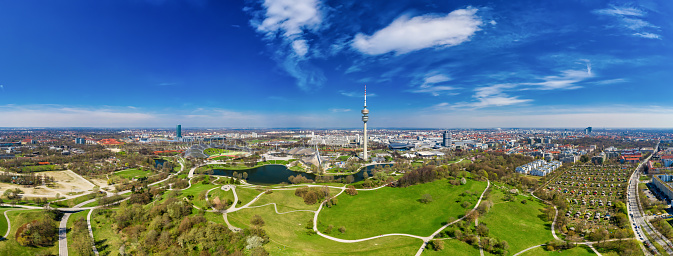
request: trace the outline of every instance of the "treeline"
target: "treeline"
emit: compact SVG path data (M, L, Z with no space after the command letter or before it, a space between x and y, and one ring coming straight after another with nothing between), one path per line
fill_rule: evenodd
M0 175L0 182L7 183L11 183L21 185L42 185L44 181L44 183L48 184L53 183L54 179L52 177L44 175L37 175L33 173L25 174L18 174L14 173L2 172Z

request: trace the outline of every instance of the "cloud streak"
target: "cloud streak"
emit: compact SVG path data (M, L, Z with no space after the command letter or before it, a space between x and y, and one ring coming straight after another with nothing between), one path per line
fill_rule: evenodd
M599 15L612 17L616 22L616 27L620 27L631 31L628 35L649 39L661 39L660 35L650 32L644 30L647 29L658 29L660 28L642 19L648 14L646 12L637 8L628 6L620 6L610 5L609 8L594 10L593 13Z

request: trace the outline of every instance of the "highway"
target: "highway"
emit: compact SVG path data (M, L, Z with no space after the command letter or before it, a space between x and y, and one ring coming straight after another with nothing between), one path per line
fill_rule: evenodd
M637 239L640 241L652 251L657 252L657 251L650 240L645 234L647 234L656 242L664 248L668 255L673 255L673 244L649 224L645 219L646 217L639 200L638 188L639 180L643 168L653 154L654 155L658 150L659 143L654 152L639 165L631 176L629 180L627 192L627 211L631 227ZM645 255L650 255L647 251Z

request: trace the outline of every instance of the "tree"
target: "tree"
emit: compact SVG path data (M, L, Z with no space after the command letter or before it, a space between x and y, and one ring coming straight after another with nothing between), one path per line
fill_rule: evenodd
M460 181L461 186L462 185L465 185L467 182L465 178L466 177L462 177Z
M442 240L436 240L436 239L431 241L431 247L436 251L443 250L444 248L444 244Z
M585 163L589 161L590 159L587 155L583 155L580 157L580 161L583 163Z
M345 233L346 232L346 228L344 226L340 226L342 227L338 227L340 228L338 229L340 233Z
M349 184L354 182L354 177L352 175L348 175L346 178L346 182Z
M353 196L358 194L358 192L353 186L349 186L346 190L346 193L349 195Z
M429 194L424 194L421 199L419 199L420 202L425 204L429 203L433 201L432 196Z
M246 179L246 181L248 177L248 173L246 172L245 172L243 174L243 179Z
M303 198L304 198L304 202L309 205L315 204L318 200L318 196L314 191L310 191L306 193Z
M257 226L263 226L265 223L261 216L257 215L254 215L251 220L251 224Z

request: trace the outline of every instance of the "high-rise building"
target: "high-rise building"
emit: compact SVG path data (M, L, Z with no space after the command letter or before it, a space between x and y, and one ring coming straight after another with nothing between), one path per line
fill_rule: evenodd
M364 151L363 158L366 162L367 160L367 144L368 140L367 133L367 125L369 110L367 109L366 100L366 86L365 84L364 104L364 109L361 111L362 115L362 120L364 124L364 134L363 138L364 142Z
M179 123L176 128L176 137L178 138L182 138L181 127L181 126Z
M76 138L75 141L76 144L86 144L86 139L84 138Z
M451 139L451 133L448 131L444 131L443 136L443 141L442 146L446 147L450 147L452 143Z
M589 134L592 133L592 127L587 127L585 130L585 134Z

